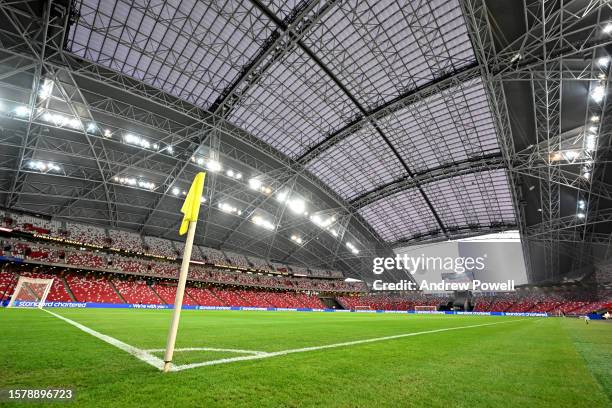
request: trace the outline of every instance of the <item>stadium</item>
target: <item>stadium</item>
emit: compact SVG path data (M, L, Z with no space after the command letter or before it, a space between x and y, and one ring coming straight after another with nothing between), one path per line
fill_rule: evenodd
M612 170L612 102L609 76L612 69L612 2L599 0L0 0L0 366L0 406L42 406L58 403L81 407L498 407L612 407Z

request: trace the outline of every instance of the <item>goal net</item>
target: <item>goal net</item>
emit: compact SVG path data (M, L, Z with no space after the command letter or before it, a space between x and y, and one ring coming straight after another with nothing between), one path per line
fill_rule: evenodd
M52 285L54 279L41 279L24 277L20 276L10 301L7 307L37 307L42 309L44 305Z
M437 311L437 307L435 306L415 306L415 311Z

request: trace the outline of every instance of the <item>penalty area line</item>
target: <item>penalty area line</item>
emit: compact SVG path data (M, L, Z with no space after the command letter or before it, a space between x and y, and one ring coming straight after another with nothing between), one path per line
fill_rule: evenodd
M172 366L171 371L181 371L200 367L224 364L242 361L256 360L299 353L351 346L390 340L421 335L473 328L490 326L499 324L512 323L530 319L519 319L515 320L489 323L456 327L444 328L418 332L407 333L382 337L359 340L332 344L308 347L256 354L247 356L234 357L189 364Z
M163 360L153 355L146 351L130 345L115 338L98 332L70 319L45 309L42 310L75 327L82 331L91 335L105 342L130 354L142 361L162 371L164 364Z

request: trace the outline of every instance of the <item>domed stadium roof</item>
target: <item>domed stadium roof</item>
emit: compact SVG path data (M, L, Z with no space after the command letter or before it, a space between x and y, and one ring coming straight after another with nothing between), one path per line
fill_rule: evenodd
M610 142L607 98L611 33L609 7L587 1L571 1L550 9L533 0L518 7L476 0L434 1L188 1L173 2L76 0L0 4L0 101L2 105L0 137L0 205L8 209L116 227L176 239L182 197L196 171L208 171L198 242L209 247L236 250L285 262L341 269L348 275L361 276L371 268L370 257L389 254L397 247L515 229L520 230L531 281L555 279L593 264L610 241L610 171L606 171Z

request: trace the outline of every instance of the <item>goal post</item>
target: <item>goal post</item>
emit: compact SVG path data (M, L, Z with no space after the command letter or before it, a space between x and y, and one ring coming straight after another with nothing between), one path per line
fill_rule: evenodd
M414 310L418 312L419 311L437 311L437 307L435 306L415 306L415 308Z
M37 307L41 310L45 304L46 299L51 289L53 283L53 279L49 279L31 278L20 276L10 301L7 307ZM28 305L22 305L21 302L28 302Z

